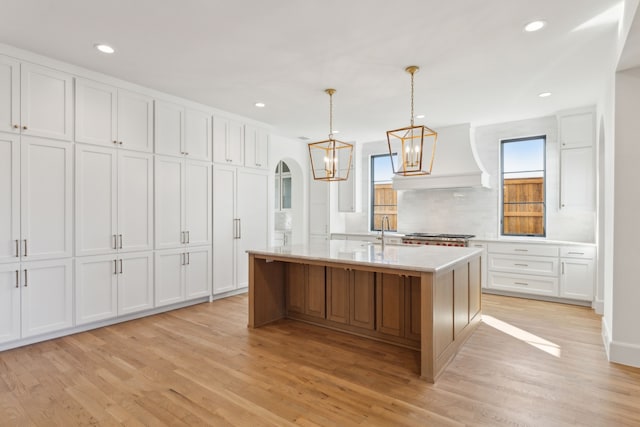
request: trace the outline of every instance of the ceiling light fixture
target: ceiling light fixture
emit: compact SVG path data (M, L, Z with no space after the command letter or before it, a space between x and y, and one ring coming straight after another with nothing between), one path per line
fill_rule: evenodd
M325 91L329 96L330 100L329 117L329 132L328 139L326 140L308 144L309 154L314 180L327 181L343 181L348 179L352 159L353 145L345 142L334 139L333 122L333 104L332 97L336 90L334 89L326 89Z
M94 47L99 51L106 54L112 54L116 51L115 50L112 46L105 44L95 44Z
M535 32L540 30L547 25L545 21L537 20L538 21L533 21L527 24L523 29L527 32Z
M423 114L418 114L420 115L416 115L415 118L418 119L422 119L426 116Z
M431 174L437 139L437 133L424 125L414 126L414 75L420 68L416 66L410 66L405 69L411 76L411 115L410 126L390 131L387 131L387 137L390 157L394 174L407 176L416 175L427 175ZM431 152L431 157L423 169L423 155L426 139L427 147Z
M541 98L543 98L549 97L553 94L550 92L544 92L537 95Z
M263 108L267 105L265 103L261 102L257 102L253 105L255 105L255 107L259 108Z

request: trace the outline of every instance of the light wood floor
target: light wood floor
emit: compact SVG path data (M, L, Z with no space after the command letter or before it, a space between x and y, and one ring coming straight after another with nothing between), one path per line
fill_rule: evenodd
M292 321L284 321L256 330L247 330L247 296L238 296L0 353L0 425L186 425L238 425L243 426L282 425L409 425L432 426L464 425L517 426L636 426L640 425L640 370L607 363L601 342L599 317L587 308L489 295L483 296L484 321L435 385L419 380L417 352Z

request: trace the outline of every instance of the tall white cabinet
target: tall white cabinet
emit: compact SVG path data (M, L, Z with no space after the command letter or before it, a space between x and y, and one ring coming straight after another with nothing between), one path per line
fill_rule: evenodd
M558 117L560 156L560 210L574 210L591 211L595 209L595 178L596 174L594 140L595 142L595 113L591 110L578 110L560 113Z
M268 192L268 175L260 171L216 165L214 169L214 234L216 238L214 242L214 281L213 294L219 294L244 288L248 286L248 256L245 251L250 248L266 247L268 240L268 223L267 218Z

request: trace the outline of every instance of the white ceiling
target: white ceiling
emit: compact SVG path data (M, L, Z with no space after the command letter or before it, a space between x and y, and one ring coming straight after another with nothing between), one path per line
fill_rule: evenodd
M386 139L386 130L409 125L409 76L403 69L410 64L422 67L416 75L415 110L427 116L422 122L432 127L468 122L477 125L548 115L562 109L595 104L606 75L614 69L617 8L622 0L261 0L0 0L0 42L5 43L274 125L282 136L324 138L328 132L328 98L323 89L334 86L334 128L340 130L339 139L362 142ZM538 33L523 33L523 24L536 19L543 19L549 24ZM92 47L97 42L109 43L118 50L113 56L101 55ZM254 108L255 101L265 101L267 108ZM552 91L553 97L539 98L538 93Z

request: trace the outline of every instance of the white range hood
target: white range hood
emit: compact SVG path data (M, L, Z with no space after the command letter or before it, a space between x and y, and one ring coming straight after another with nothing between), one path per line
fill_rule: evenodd
M432 171L431 175L413 176L393 176L393 189L398 190L410 190L473 187L490 187L489 176L479 160L471 133L471 127L468 123L436 129L438 137Z

